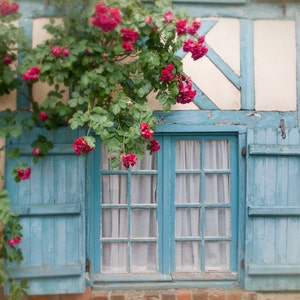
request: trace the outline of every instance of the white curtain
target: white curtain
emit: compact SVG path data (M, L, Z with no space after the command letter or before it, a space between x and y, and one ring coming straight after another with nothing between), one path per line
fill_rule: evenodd
M206 140L203 148L201 140L178 140L176 144L176 185L175 202L177 206L176 210L175 225L175 237L182 240L176 242L175 262L177 271L216 270L229 270L229 248L230 242L221 239L230 237L230 208L218 207L218 204L230 202L229 191L229 141L225 140ZM209 241L210 238L220 238L220 240ZM201 247L201 240L204 241L204 247ZM201 257L204 262L203 267L201 264ZM204 172L204 177L201 177L201 172ZM187 238L191 241L182 241ZM204 147L204 153L201 151ZM201 160L204 166L201 165Z
M218 204L230 204L229 179L229 154L229 140L180 140L176 142L175 167L176 171L175 186L175 202L176 206L175 219L175 237L182 240L175 243L175 261L176 271L199 271L201 268L205 270L229 270L229 250L230 242L221 239L230 236L230 208L224 207L218 207ZM155 174L132 174L130 178L126 175L102 175L102 226L101 230L102 248L102 272L157 272L157 242L158 234L156 214L156 182L157 178ZM133 171L150 170L156 170L156 160L154 155L147 155L144 160L139 160ZM104 169L109 169L104 147L102 158ZM222 238L218 241L208 241L207 238ZM204 247L201 247L201 238L204 238ZM126 206L129 200L133 207ZM204 259L205 266L200 265ZM149 206L143 209L143 205ZM202 178L203 170L205 174Z
M114 273L117 272L153 272L157 271L157 240L156 199L156 183L157 175L153 172L155 174L131 174L130 179L126 173L119 175L102 175L102 222L101 229L102 251L102 271ZM138 160L132 171L155 170L156 166L155 154L145 156L144 160ZM102 146L102 168L108 170L109 168L106 153L106 149ZM119 170L125 170L121 165ZM115 240L110 243L110 239Z

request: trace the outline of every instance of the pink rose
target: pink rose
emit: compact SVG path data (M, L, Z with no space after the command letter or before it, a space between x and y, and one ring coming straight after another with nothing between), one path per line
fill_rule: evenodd
M34 66L30 68L29 67L28 71L25 72L22 76L22 80L25 81L30 81L37 80L39 76L39 74L41 71L39 67L38 66Z
M193 21L195 22L192 22L191 26L188 26L187 29L187 33L189 33L191 35L195 35L200 27L201 25L201 23L197 21Z
M177 34L179 35L186 34L187 32L187 19L180 19L176 22L176 26Z
M152 22L152 16L146 16L145 20L146 24L151 24Z
M137 158L135 154L129 153L127 154L122 154L121 158L122 160L123 165L125 168L129 168L130 166L134 166L136 164L137 160Z
M94 150L94 147L92 147L85 141L84 137L79 137L74 141L73 146L74 151L78 154L86 154Z
M186 78L185 76L181 76L179 83L178 82L179 93L176 100L178 104L179 103L184 104L189 103L193 101L196 94L196 90L192 90L192 82L190 78Z
M32 150L32 154L35 156L39 156L40 154L40 149L39 148L35 148Z
M60 50L60 51L62 55L62 56L67 57L70 55L70 52L66 46L63 46Z
M164 18L165 22L170 23L173 19L174 17L172 12L170 11L169 11L164 14Z
M39 120L43 121L43 122L49 118L49 117L48 113L47 113L43 111L39 113L38 118Z
M25 180L30 178L31 172L31 168L29 167L25 169L18 169L17 172L17 176L19 180Z
M9 239L7 243L8 243L9 246L14 247L16 245L20 243L21 239L20 237L14 237L16 238Z
M55 57L60 55L61 52L60 47L59 47L55 45L51 45L50 51L52 55L53 56Z

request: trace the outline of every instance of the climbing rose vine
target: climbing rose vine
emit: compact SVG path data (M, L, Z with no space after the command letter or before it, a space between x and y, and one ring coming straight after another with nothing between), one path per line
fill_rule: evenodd
M132 0L106 0L96 3L83 0L76 1L76 6L72 0L54 0L49 4L59 8L58 12L63 12L63 22L56 22L54 18L45 27L51 37L31 49L22 28L13 25L21 16L19 3L10 1L0 0L0 96L4 96L16 90L22 97L23 104L27 101L22 110L8 111L0 116L0 138L15 137L21 135L24 128L29 129L37 126L49 130L54 130L61 126L67 126L81 133L73 142L73 151L78 155L86 155L95 150L96 138L100 139L108 149L107 153L111 168L122 166L126 168L132 167L148 152L152 154L160 150L159 142L155 137L155 129L157 121L149 103L157 101L164 112L170 111L173 105L192 103L197 96L191 78L183 72L182 59L179 55L182 51L196 61L206 55L205 37L200 34L201 24L199 20L187 16L184 12L176 10L168 0L160 0L148 4L144 1ZM21 227L10 208L7 191L0 189L0 198L6 199L0 203L0 216L4 211L9 213L2 223L3 229L0 236L0 258L16 263L23 259L18 245L22 243ZM19 148L8 152L9 158L15 158L17 162L12 175L16 182L23 184L31 180L35 171L34 165L44 158L53 147L53 142L40 134L36 140L30 141L32 164L19 161ZM45 97L34 92L40 83L47 85ZM4 265L0 259L0 283L7 281L8 277L4 272ZM21 284L15 291L21 295L25 284ZM22 61L18 64L18 52L22 52Z

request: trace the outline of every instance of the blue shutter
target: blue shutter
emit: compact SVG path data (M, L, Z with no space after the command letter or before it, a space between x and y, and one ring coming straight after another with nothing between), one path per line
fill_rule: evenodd
M249 290L300 290L300 285L300 204L299 200L300 192L300 132L297 127L286 131L286 137L283 138L280 129L261 129L257 128L248 130L247 139L248 146L247 153L247 206L246 223L245 288Z
M85 215L84 211L85 187L85 159L75 154L72 148L72 144L78 133L62 127L53 133L39 128L25 133L16 140L11 140L7 142L8 149L19 147L21 151L20 161L28 163L32 168L31 179L15 183L13 177L8 175L6 184L9 191L14 210L20 214L20 220L23 227L23 237L20 245L24 258L22 264L13 268L13 277L17 278L29 278L29 294L46 294L79 293L85 291ZM33 164L30 144L37 138L41 133L54 143L54 148L50 151L48 156L36 165ZM10 175L17 162L11 159L6 159L6 174Z

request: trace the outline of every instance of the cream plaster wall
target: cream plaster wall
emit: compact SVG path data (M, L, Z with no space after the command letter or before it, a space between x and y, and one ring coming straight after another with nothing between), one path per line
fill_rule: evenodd
M254 52L255 62L254 66L255 70L255 106L256 110L273 111L294 111L297 109L296 66L296 36L295 21L269 20L258 20L254 22Z

